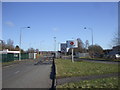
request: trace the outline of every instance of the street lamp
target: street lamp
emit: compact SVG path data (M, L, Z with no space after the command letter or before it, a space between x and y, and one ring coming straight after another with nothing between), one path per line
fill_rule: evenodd
M55 59L56 55L56 37L52 37L54 38L54 54L55 52L54 57Z
M3 46L2 48L3 42L3 40L0 40L0 51L2 51L2 50Z
M92 50L93 48L92 53L93 54L94 51L93 46L93 29L92 28L88 28L90 31L91 29L92 39ZM84 29L87 29L87 27L84 27ZM92 57L93 59L94 55L92 55Z
M20 50L19 57L19 61L21 61L21 40L22 34L22 30L26 28L31 28L29 26L27 27L21 27L20 30L20 45L19 46Z
M54 53L56 50L56 37L52 37L54 38Z

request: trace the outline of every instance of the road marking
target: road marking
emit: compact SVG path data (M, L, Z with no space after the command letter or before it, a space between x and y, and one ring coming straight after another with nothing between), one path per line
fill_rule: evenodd
M19 73L21 71L16 71L15 74Z

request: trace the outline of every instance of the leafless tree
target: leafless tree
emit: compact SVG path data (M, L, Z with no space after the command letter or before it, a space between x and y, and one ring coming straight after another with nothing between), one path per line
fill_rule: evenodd
M35 49L33 48L29 48L27 51L27 52L32 53L36 52L35 51Z
M112 42L113 46L117 46L120 45L120 30L117 30L119 31L114 34Z
M89 45L89 41L87 39L85 42L85 48L88 49Z
M7 41L7 49L12 50L14 50L14 47L13 42L14 44L13 40L9 39Z

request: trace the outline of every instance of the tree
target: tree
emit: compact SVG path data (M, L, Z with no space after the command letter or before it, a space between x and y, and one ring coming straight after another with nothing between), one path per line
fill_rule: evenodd
M89 53L92 57L92 55L96 55L96 57L100 57L103 53L103 48L99 45L92 45L94 46L91 45L88 47Z
M22 49L21 48L21 53L25 53L26 52Z
M36 49L35 52L38 53L39 53L39 49Z
M4 50L2 49L3 41L4 40L0 40L0 51Z
M113 46L117 46L120 45L120 30L117 30L119 31L115 33L112 40L113 44L112 42Z
M78 49L77 47L78 52L81 52L82 53L84 49L84 44L80 38L77 39L78 43Z
M3 49L3 40L0 40L0 51L4 50Z
M14 47L13 42L14 44L13 40L9 39L7 41L7 49L10 50L14 50Z
M34 53L35 52L34 48L30 48L26 51L29 53Z
M18 45L17 44L14 50L16 51L19 51L20 49Z
M89 45L89 41L87 39L85 42L85 48L88 49Z

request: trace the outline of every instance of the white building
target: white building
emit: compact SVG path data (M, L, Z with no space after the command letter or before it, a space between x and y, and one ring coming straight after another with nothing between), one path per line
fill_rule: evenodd
M7 48L6 50L0 51L0 54L5 54L10 53L17 54L21 52L19 51L9 51Z

